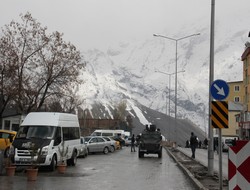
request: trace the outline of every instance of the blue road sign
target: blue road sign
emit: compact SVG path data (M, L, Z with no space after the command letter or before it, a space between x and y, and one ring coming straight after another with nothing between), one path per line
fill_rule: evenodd
M219 79L220 80L215 80L212 84L210 88L211 93L212 97L216 100L220 100L219 101L224 99L228 96L229 92L229 88L228 84L224 81Z

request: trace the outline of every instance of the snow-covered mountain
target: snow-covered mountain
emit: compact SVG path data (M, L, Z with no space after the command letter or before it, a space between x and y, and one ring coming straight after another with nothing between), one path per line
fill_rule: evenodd
M169 89L170 87L170 115L174 118L175 80L175 76L171 74L171 82L169 86L169 75L157 72L156 70L170 74L175 72L175 42L164 38L156 37L153 34L143 41L122 42L115 47L111 47L105 52L95 49L83 53L88 65L82 75L84 82L79 91L81 96L85 100L82 108L91 110L95 103L101 104L106 110L99 117L112 117L112 108L123 100L127 100L127 110L133 117L137 116L143 125L149 122L144 116L138 105L142 105L157 111L168 114L169 96ZM169 30L176 35L168 37L177 38L197 33L200 33L200 35L178 41L178 71L186 71L178 73L177 108L177 117L180 119L188 119L203 130L207 127L206 118L208 111L209 79L209 74L210 32L210 18L201 18L191 23L187 24L178 29L170 29L161 32L162 35L168 36ZM214 79L222 79L230 82L242 80L242 63L240 59L243 52L249 29L249 20L250 12L243 5L238 7L231 7L220 13L216 13L215 28L215 42Z

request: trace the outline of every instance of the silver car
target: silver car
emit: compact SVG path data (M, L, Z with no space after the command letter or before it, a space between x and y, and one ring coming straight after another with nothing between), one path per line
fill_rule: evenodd
M118 149L116 141L110 137L104 137L103 135L103 137L106 141L110 142L109 151L112 152L113 152L117 149Z
M88 149L86 144L85 141L84 137L80 137L81 145L80 154L79 152L79 157L83 157L84 158L88 156Z
M88 152L88 153L103 152L105 154L107 154L109 151L110 143L103 138L104 137L94 136L86 136L88 137L83 137L85 138L85 142L87 146Z

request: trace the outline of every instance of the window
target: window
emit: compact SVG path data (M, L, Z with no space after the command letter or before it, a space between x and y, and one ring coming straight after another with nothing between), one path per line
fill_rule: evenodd
M98 138L98 142L105 142L102 138Z
M234 102L240 102L240 98L237 96L238 97L234 97Z
M10 120L4 120L4 129L9 130L10 130Z
M98 141L98 139L96 138L92 138L90 142L93 143L97 143Z
M113 136L113 133L102 133L102 136Z
M18 131L19 127L19 124L12 124L12 130L14 131Z
M234 86L234 91L237 92L240 90L240 87L237 85Z
M236 122L240 122L240 117L236 116L235 119L236 117Z
M71 140L78 139L80 138L80 134L79 127L63 127L63 139L66 140Z

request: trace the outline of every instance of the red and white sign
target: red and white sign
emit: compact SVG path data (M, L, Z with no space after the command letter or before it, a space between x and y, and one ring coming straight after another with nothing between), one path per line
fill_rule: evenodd
M229 147L229 153L228 168L228 172L229 190L243 190L250 189L250 141L246 141L240 140L236 142L236 146Z

